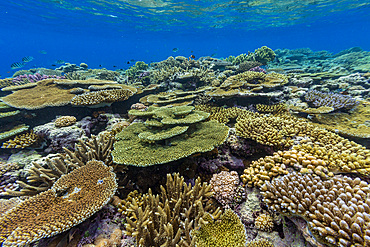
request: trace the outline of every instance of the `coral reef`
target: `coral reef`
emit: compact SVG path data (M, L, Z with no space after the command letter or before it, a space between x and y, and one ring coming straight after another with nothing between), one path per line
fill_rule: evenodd
M65 127L75 124L77 120L76 117L72 116L60 116L62 117L58 117L54 122L55 126L58 127Z
M32 131L31 132L19 135L18 135L12 139L8 140L2 144L1 148L12 148L21 149L37 145L41 138Z
M368 245L370 237L369 223L370 211L368 195L370 188L367 183L359 178L353 179L349 177L343 176L334 177L328 180L323 180L319 176L307 175L300 175L296 173L286 175L281 179L276 179L271 182L265 183L261 188L265 203L271 208L288 216L298 215L304 218L308 222L308 226L312 234L321 242L330 246L364 246Z
M240 247L244 247L246 243L246 232L244 226L237 215L230 209L227 209L220 217L217 221L211 217L211 215L207 214L203 217L203 221L200 225L200 230L192 231L191 234L196 240L195 242L195 246L202 247L226 247L231 246Z
M271 215L267 213L262 213L256 218L254 223L256 228L259 230L269 232L271 232L274 227L274 223L273 219Z
M117 189L116 177L110 168L100 161L90 161L86 165L79 168L66 175L61 176L53 185L49 190L28 199L22 202L7 212L0 219L0 241L4 246L25 245L46 237L50 237L65 231L82 222L99 210L106 204L107 204Z
M306 101L311 102L316 107L320 107L324 106L328 107L332 107L336 110L341 109L349 109L355 107L359 102L355 99L350 96L333 93L327 93L321 92L314 90L310 90L310 91L306 93L305 98Z
M194 186L188 185L184 182L184 178L176 174L172 175L168 174L167 177L166 188L161 186L161 195L153 195L150 189L148 193L138 197L129 197L121 203L120 207L123 213L127 214L127 221L125 233L136 238L137 244L141 246L187 246L194 246L195 240L191 235L191 230L195 229L200 226L201 222L204 222L203 217L209 212L214 218L219 219L221 212L218 207L215 211L207 201L212 194L210 186L205 183L201 183L199 178L196 179Z
M228 135L229 127L214 121L202 122L207 118L209 114L204 112L195 110L193 106L181 106L169 108L150 106L147 111L130 110L128 114L149 118L143 123L134 123L129 126L116 135L117 142L114 145L114 150L112 154L114 162L120 164L140 166L147 166L166 163L186 157L192 154L210 151L225 141Z
M119 101L123 101L127 99L133 95L134 94L131 90L125 89L112 89L110 90L103 90L95 92L91 92L80 95L75 95L71 101L72 106L73 105L83 105L88 106L101 104L106 103L111 103Z
M225 171L221 171L220 173L216 174L213 175L209 183L211 186L211 190L213 193L213 197L224 206L224 207L229 208L231 203L234 202L234 198L235 198L237 194L237 190L239 183L239 177L237 173L238 172L233 171L229 172Z

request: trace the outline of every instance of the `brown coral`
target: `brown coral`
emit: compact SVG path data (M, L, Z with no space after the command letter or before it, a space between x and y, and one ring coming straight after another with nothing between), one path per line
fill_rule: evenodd
M179 174L172 175L168 174L167 179L166 188L161 186L161 195L153 195L151 191L141 197L139 196L132 196L123 201L120 207L122 211L127 214L126 234L135 237L138 245L143 246L194 246L195 240L190 236L190 231L199 226L202 219L206 212L213 213L214 217L218 218L222 212L218 208L214 211L211 206L207 201L212 194L210 186L205 183L202 184L199 178L195 181L194 186L189 185L184 182L184 178L179 176Z
M259 230L269 232L271 232L274 227L274 223L273 219L271 215L267 213L262 213L256 218L254 223L256 228Z
M2 148L18 148L22 149L28 147L34 146L36 144L40 141L40 137L32 132L31 130L31 132L19 135L18 135L14 138L3 143L1 147Z
M231 204L234 200L235 195L236 196L238 184L239 184L239 177L237 173L238 172L233 171L229 172L225 171L221 171L221 172L217 174L213 174L213 175L210 181L211 189L213 193L213 197L215 197L217 201L221 203L224 207L228 208L230 203Z
M71 104L74 105L84 105L88 106L101 104L104 103L112 103L118 101L123 101L127 99L132 96L134 92L128 89L124 89L122 88L120 89L102 90L100 91L85 93L81 95L77 95L71 100Z
M111 168L105 165L103 162L94 160L66 175L64 175L47 191L26 200L7 212L0 219L0 241L5 246L25 245L46 237L50 237L65 231L82 222L107 204L117 189L116 177Z
M282 213L288 216L298 215L304 218L308 223L309 228L312 234L321 242L330 246L369 246L370 242L370 201L369 196L370 188L369 184L359 178L353 179L349 177L343 176L334 177L328 180L323 180L319 176L307 175L302 175L294 173L285 176L281 179L275 179L271 182L265 183L261 188L264 197L263 201L272 209Z
M56 119L54 123L56 127L66 127L72 125L77 121L76 117L72 116L61 116Z

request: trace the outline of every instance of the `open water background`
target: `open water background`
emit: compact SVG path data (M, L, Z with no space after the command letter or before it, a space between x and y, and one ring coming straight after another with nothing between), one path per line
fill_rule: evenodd
M355 46L359 46L370 52L370 1L361 0L357 1L309 0L298 1L286 0L234 1L218 0L196 1L138 0L5 0L0 2L0 78L10 77L16 70L10 70L11 63L20 61L25 56L31 56L35 58L22 69L37 67L56 68L51 66L57 59L78 64L84 61L92 68L104 67L108 69L128 68L133 63L127 64L130 59L148 62L164 60L169 56L188 56L192 54L197 58L208 55L220 58L247 52L266 45L273 49L282 48L294 49L308 47L315 51L324 50L335 52ZM178 52L173 52L173 48L177 48Z

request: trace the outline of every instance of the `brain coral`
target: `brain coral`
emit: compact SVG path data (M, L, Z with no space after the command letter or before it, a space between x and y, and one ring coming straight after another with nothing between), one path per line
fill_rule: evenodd
M209 114L201 111L197 111L191 106L179 106L170 108L150 106L147 111L130 110L129 114L148 118L145 123L134 123L129 126L116 135L117 142L114 145L114 149L112 153L113 161L119 164L142 166L147 166L166 163L186 157L192 154L210 151L225 141L228 135L229 128L226 126L215 121L201 122L207 118Z
M5 246L23 246L36 241L42 238L50 237L65 231L82 222L99 210L106 204L107 204L117 189L116 177L111 168L100 161L93 160L89 162L84 166L77 169L68 174L64 175L56 181L52 188L22 202L15 207L8 211L0 219L0 242Z
M370 246L370 200L369 196L370 188L369 184L359 178L354 179L344 176L338 176L331 179L325 180L318 176L308 175L301 175L294 172L284 176L280 179L275 179L271 182L266 182L261 188L264 197L263 201L272 209L288 216L293 216L297 215L303 217L308 223L309 230L314 236L319 241L330 246Z

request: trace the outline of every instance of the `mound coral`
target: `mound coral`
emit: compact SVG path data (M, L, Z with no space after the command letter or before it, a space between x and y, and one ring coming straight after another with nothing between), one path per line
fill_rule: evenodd
M233 171L229 172L225 171L221 171L220 173L216 174L213 175L210 181L211 189L213 193L213 197L225 207L229 207L229 203L230 204L234 201L234 197L236 197L238 185L239 185L239 177L237 173L238 172Z
M147 166L166 163L186 157L192 154L210 151L224 142L228 135L229 128L226 126L215 121L202 122L210 115L205 112L194 110L193 106L179 106L170 108L149 106L148 111L130 110L128 114L149 118L143 123L134 123L129 126L116 135L117 142L114 145L114 150L112 153L114 163L139 166Z
M5 246L25 245L46 237L50 237L65 231L82 222L106 205L114 194L117 188L116 177L111 168L107 166L102 162L94 160L68 174L60 177L49 190L28 199L22 202L7 212L0 219L0 242Z
M110 90L104 90L93 92L86 93L81 95L77 95L71 100L71 104L74 105L84 105L88 106L101 104L106 103L112 103L118 101L123 101L127 99L133 95L134 94L131 90L125 89L112 89Z
M64 127L72 125L77 121L76 117L72 116L63 116L58 118L57 118L54 123L56 127Z
M196 179L193 187L184 182L184 178L176 174L172 175L168 174L167 177L166 188L161 186L161 195L153 195L150 189L148 193L141 196L137 196L129 197L119 205L121 212L127 215L126 234L135 237L138 246L151 246L155 247L164 246L194 246L195 238L192 238L190 232L201 225L199 224L205 220L201 219L209 212L214 218L218 219L221 213L219 208L213 210L211 204L206 203L212 194L210 186L205 183L202 184L199 178Z
M193 231L191 233L196 240L195 242L197 247L227 247L231 246L236 247L244 247L246 243L246 232L243 224L239 218L231 209L227 209L221 216L217 221L211 217L208 213L204 216L199 230Z
M257 49L252 53L248 54L247 59L248 60L256 61L261 63L261 64L265 65L269 62L273 61L274 60L276 55L272 49L266 46L262 46L262 47Z
M330 246L368 246L370 243L370 201L369 196L370 188L369 184L359 178L353 179L349 177L343 176L334 177L328 180L323 180L319 176L307 175L300 175L296 173L291 173L280 179L275 179L271 182L265 183L261 188L264 197L263 201L272 209L288 216L298 215L302 217L307 221L310 231L315 237L319 241Z
M274 223L273 219L271 215L267 213L262 213L256 218L254 223L256 228L259 230L269 232L271 232L274 227Z

